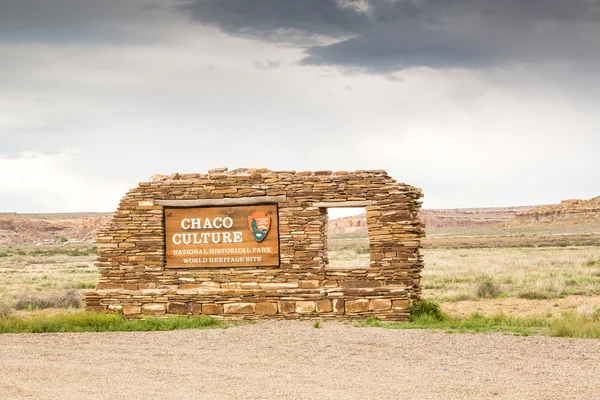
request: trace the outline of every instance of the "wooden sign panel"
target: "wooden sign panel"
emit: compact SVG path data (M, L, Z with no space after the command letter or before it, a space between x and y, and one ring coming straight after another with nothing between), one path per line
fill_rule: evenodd
M278 205L253 205L247 206L185 208L165 208L166 256L166 268L200 268L223 267L268 266L279 266Z

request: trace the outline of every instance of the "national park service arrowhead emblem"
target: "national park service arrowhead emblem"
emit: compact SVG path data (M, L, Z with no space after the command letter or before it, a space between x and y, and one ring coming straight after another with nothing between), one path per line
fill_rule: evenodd
M271 218L263 212L255 212L248 217L248 224L251 231L254 237L259 243L265 239L269 230L270 226Z

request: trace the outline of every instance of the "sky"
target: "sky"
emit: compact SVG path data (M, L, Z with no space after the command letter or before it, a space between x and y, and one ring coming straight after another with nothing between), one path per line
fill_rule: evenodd
M287 170L338 170L385 169L397 180L424 189L424 208L486 207L549 204L572 198L591 198L600 194L600 0L86 0L0 0L0 211L21 213L114 211L122 195L154 174L201 173L217 167Z

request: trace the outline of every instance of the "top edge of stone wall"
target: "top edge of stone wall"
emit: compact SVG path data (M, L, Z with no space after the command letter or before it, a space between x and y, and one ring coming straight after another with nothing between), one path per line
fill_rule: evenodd
M149 180L150 183L170 181L181 180L193 180L231 176L247 176L259 174L265 176L286 176L308 177L313 176L336 176L359 175L368 175L385 177L389 177L387 171L382 169L370 170L340 171L323 170L317 171L274 170L270 170L265 168L239 168L230 170L227 168L216 168L208 171L208 173L180 173L176 172L168 175L158 174L152 175Z

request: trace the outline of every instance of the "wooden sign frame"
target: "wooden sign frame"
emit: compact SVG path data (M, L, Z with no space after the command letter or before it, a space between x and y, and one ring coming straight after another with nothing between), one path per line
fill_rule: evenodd
M165 241L166 259L165 268L188 268L192 269L203 268L244 267L272 267L280 265L279 252L278 204L258 204L246 206L190 207L164 207Z

